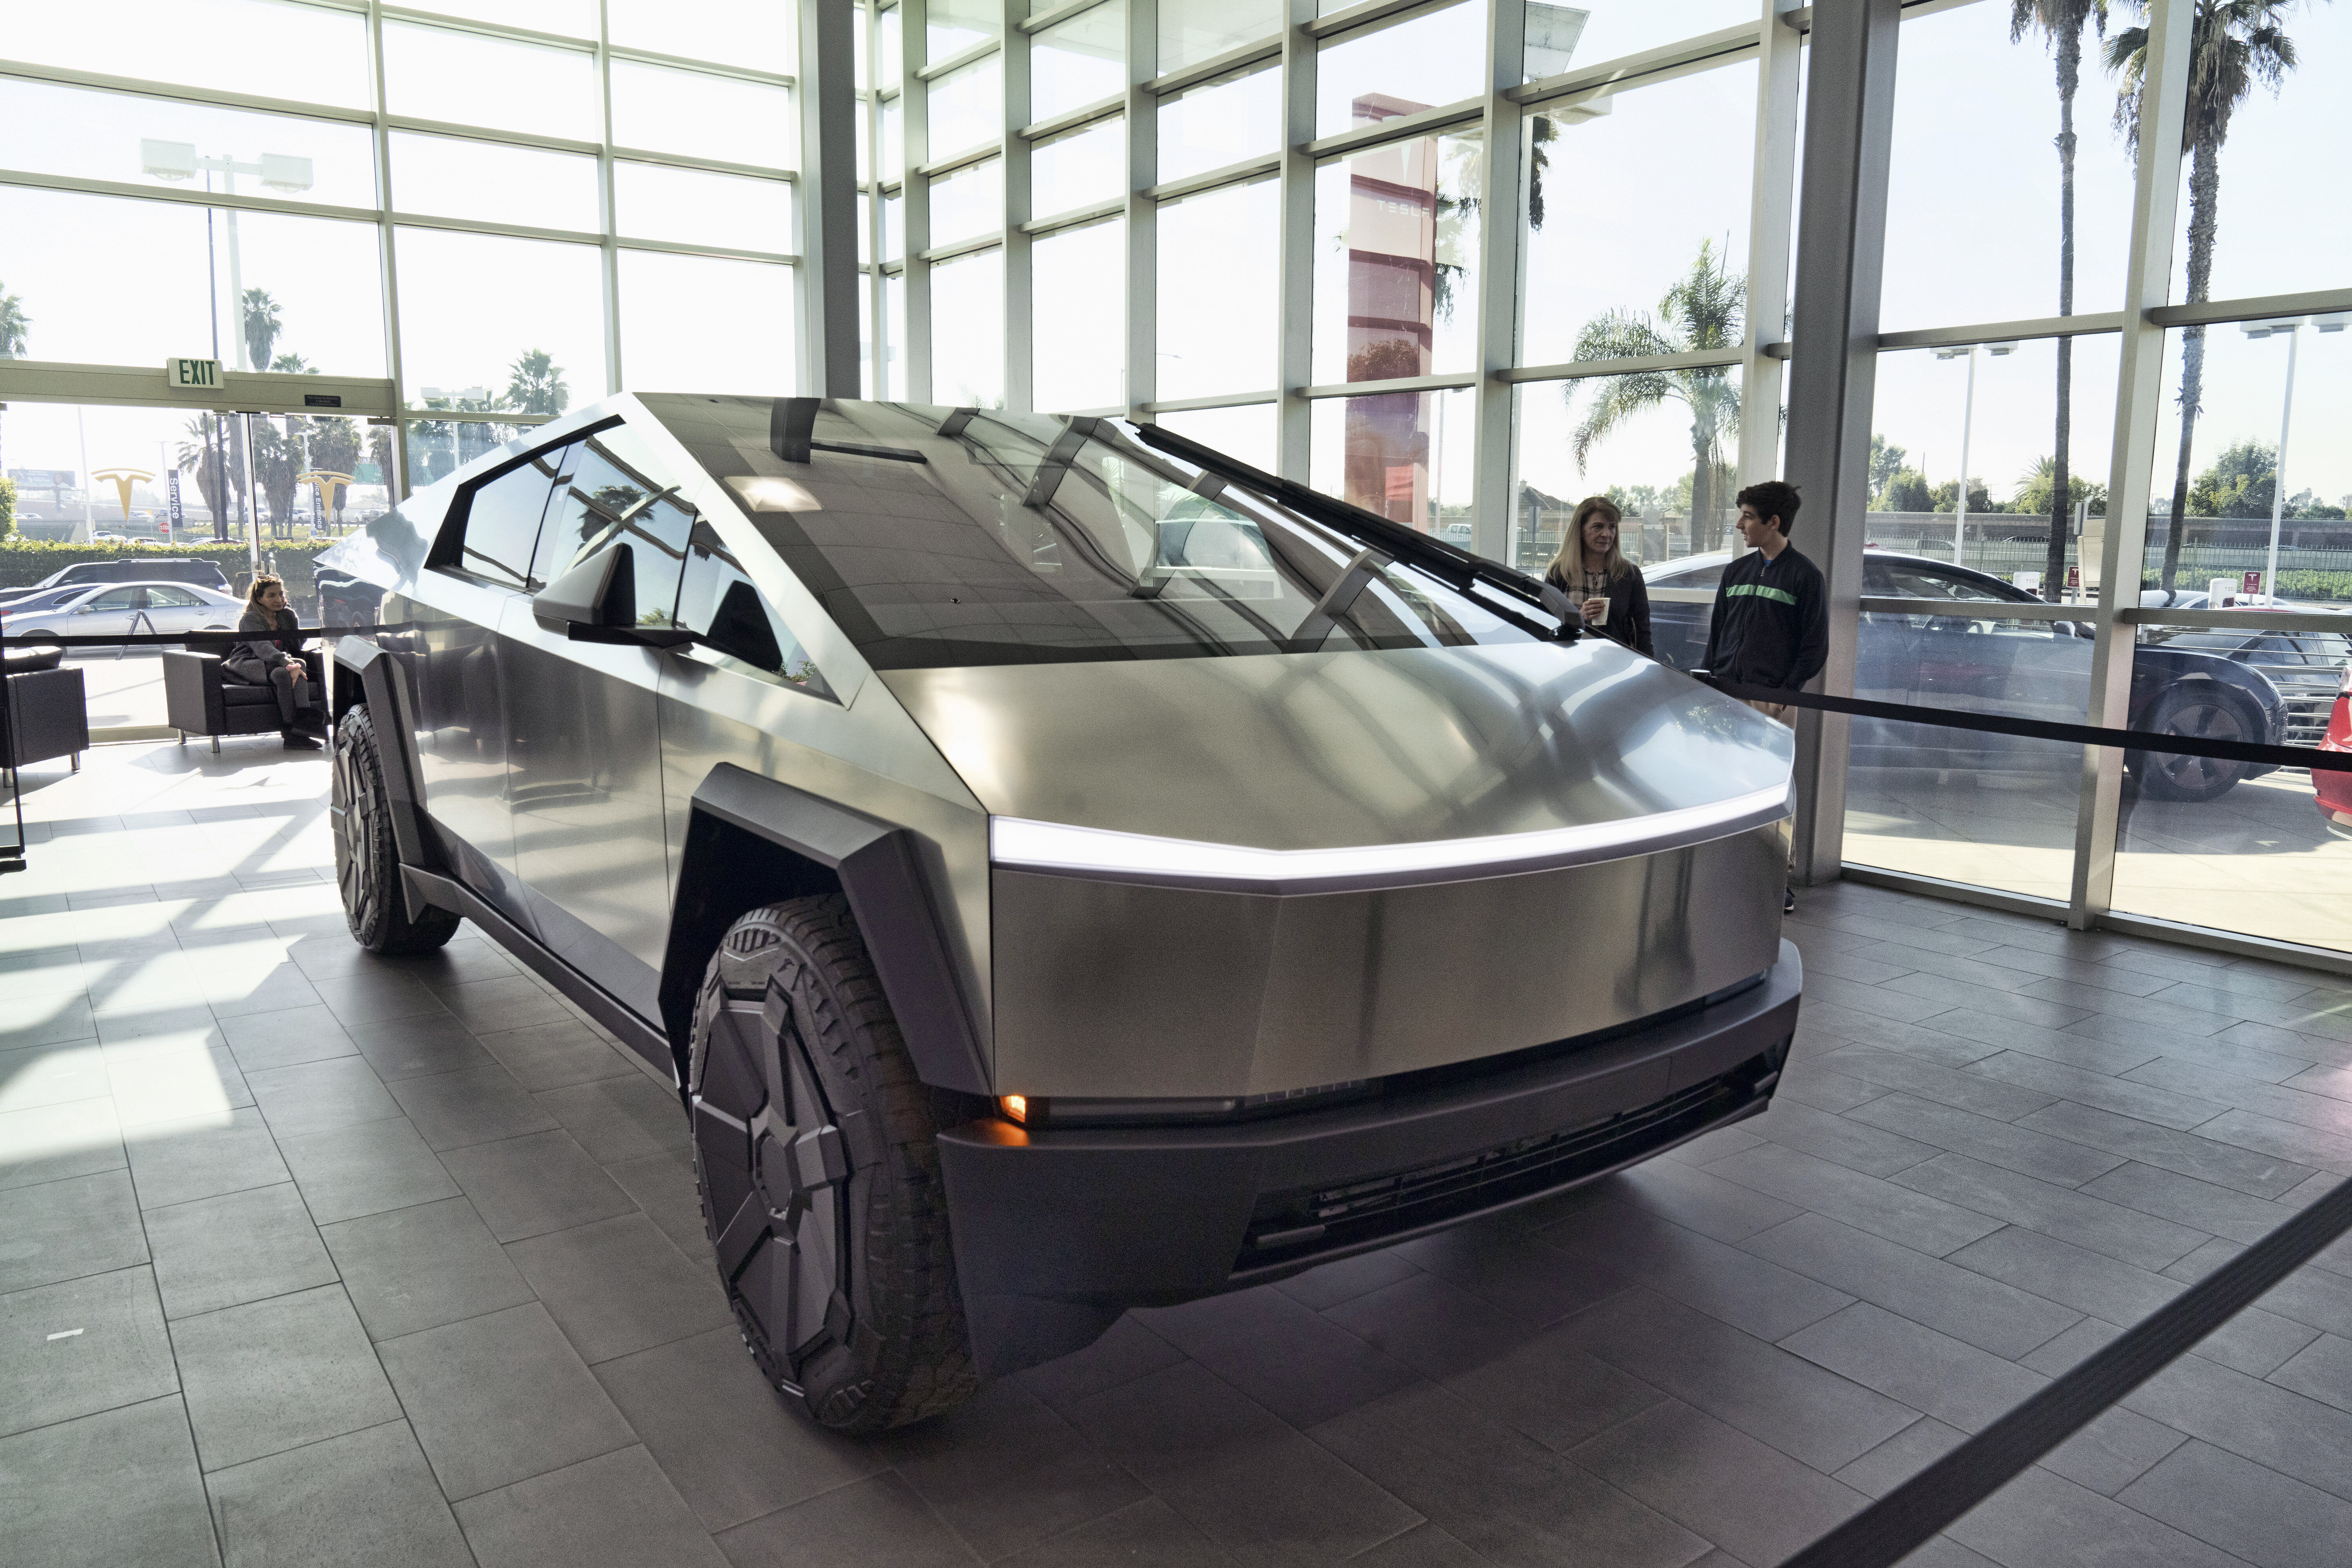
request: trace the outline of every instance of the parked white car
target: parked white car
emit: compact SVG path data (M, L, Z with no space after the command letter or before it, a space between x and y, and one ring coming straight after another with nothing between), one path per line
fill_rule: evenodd
M53 592L40 595L41 609L27 611L16 605L0 605L0 626L8 637L40 639L44 633L58 636L102 636L152 632L164 635L202 630L234 630L244 607L240 597L186 583L159 581L124 584L94 584L61 595Z

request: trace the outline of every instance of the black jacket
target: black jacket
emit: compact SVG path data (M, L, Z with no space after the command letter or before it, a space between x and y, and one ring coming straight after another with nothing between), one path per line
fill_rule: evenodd
M1607 637L1654 658L1650 607L1645 583L1639 567L1628 563L1626 572L1611 582L1607 595L1610 605L1607 623L1601 626L1581 626L1585 633ZM1567 595L1572 602L1580 604L1584 595L1567 582L1556 561L1546 572L1546 580Z
M1770 561L1759 550L1736 558L1725 568L1718 587L1702 666L1719 679L1735 683L1793 690L1801 688L1825 666L1827 641L1825 583L1815 564L1790 545Z
M301 652L308 639L300 628L299 618L290 608L278 612L273 620L257 608L248 607L240 617L238 632L248 635L260 634L256 639L235 644L223 661L229 672L255 684L268 684L271 670L287 662L289 654Z

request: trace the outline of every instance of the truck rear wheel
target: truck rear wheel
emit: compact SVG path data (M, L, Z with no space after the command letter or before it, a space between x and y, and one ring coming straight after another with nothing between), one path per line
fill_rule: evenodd
M927 1088L917 1076L854 920L840 896L820 894L756 909L733 922L707 969L695 1012L688 1086L699 1192L721 1279L748 1347L763 1374L822 1426L868 1433L923 1419L963 1402L975 1386L934 1139L975 1112L970 1098Z

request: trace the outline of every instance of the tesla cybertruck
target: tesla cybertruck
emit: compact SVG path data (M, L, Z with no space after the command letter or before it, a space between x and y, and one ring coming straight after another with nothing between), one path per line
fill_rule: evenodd
M950 1408L979 1382L1086 1346L1125 1310L1244 1288L1561 1191L1765 1108L1790 1044L1802 975L1780 931L1791 740L1780 725L1611 641L1561 631L1532 580L1411 529L1129 422L882 403L651 395L619 395L541 427L415 495L325 558L350 592L380 593L383 629L335 647L333 812L341 889L355 940L380 953L431 949L468 917L679 1086L717 1266L758 1366L823 1425L869 1431Z

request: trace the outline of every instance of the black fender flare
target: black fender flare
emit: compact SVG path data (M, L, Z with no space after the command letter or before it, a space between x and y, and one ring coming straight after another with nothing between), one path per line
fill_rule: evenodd
M423 827L422 771L416 750L413 704L399 659L388 650L359 636L344 636L333 647L332 717L338 725L350 708L365 705L375 721L378 734L393 743L382 758L398 857L403 865L434 871L441 868Z
M984 1096L992 1092L987 1065L924 872L919 837L911 830L723 762L713 768L693 794L659 987L660 1009L685 1083L694 1003L710 955L736 917L766 902L836 887L847 900L921 1080L936 1088ZM745 856L746 837L772 852Z

